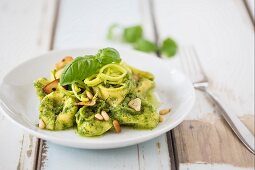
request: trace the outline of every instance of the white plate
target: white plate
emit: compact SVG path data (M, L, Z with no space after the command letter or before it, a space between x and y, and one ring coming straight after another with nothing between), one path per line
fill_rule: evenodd
M190 81L181 73L173 69L170 69L161 59L142 53L130 50L119 50L122 58L126 63L141 69L152 72L155 76L156 86L156 92L160 98L161 102L160 108L172 108L171 114L166 115L164 122L159 124L154 130L136 130L128 128L123 128L121 133L117 134L113 132L107 133L100 137L82 137L75 133L74 129L62 131L49 131L39 129L36 125L38 122L38 113L39 101L35 93L33 86L33 81L40 77L49 77L52 69L57 61L67 55L76 56L87 54L95 54L99 49L74 49L76 50L54 51L27 61L19 65L10 71L3 79L0 85L0 106L6 116L12 120L17 125L32 134L40 138L51 141L58 144L80 148L98 149L115 148L122 147L139 143L152 139L172 129L182 122L193 106L195 99L194 90Z

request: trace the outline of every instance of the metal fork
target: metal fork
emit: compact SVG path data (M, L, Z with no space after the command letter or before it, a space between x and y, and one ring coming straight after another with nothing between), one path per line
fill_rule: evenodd
M194 80L193 84L194 88L203 92L210 98L212 102L213 102L217 105L220 110L220 113L224 118L229 125L240 140L247 148L248 150L254 154L255 154L254 143L254 137L253 135L247 128L238 118L236 115L232 114L228 108L229 107L223 106L223 104L216 96L208 87L209 82L207 77L203 70L203 69L197 54L194 48L192 47L188 47L190 48L186 48L182 51L185 53L185 59L181 54L181 62L182 60L183 64L186 64L189 69L189 72Z

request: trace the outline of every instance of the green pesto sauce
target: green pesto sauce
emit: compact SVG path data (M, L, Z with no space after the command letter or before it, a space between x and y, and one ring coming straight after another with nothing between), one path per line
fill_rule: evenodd
M158 108L160 104L160 103L156 96L155 97L154 89L150 90L147 94L147 95L145 99L146 100L150 103L156 108Z
M156 108L155 106L151 104L151 102L145 99L142 99L142 104L141 109L140 111L136 111L128 106L128 102L133 99L137 97L135 94L129 94L125 99L122 104L114 108L112 108L112 114L113 118L118 120L120 124L125 125L131 126L138 129L152 129L156 127L159 121L159 116L157 112L156 113ZM154 93L151 93L150 100L156 101L152 94Z
M50 81L45 78L41 78L37 79L35 82L34 80L34 85L36 92L37 95L40 100L41 101L46 95L46 93L44 93L43 88L43 87L49 83Z
M107 82L103 82L94 87L87 87L84 83L77 91L80 90L79 93L89 90L98 95L95 106L77 106L76 103L80 102L78 98L77 99L72 91L72 86L70 85L66 87L59 86L57 90L47 95L42 90L45 85L50 82L45 78L42 78L35 81L34 85L37 94L41 101L39 112L40 110L39 118L42 119L46 126L46 130L64 130L70 128L75 127L78 134L82 136L89 136L89 137L102 135L107 132L114 129L112 122L114 120L118 120L121 125L131 127L137 129L153 129L159 124L159 116L156 109L159 105L159 102L154 94L154 89L155 83L153 80L153 75L147 72L143 72L135 68L131 68L132 72L138 75L141 79L137 80L132 79L132 75L130 71L121 83ZM136 111L132 108L128 106L128 103L135 98L141 98L141 111ZM99 113L103 110L106 111L111 119L107 121L102 121L95 118L95 114Z
M109 115L111 118L110 105L106 102L104 100L98 99L96 105L88 107L84 106L79 109L79 110L76 114L77 133L82 136L88 136L90 137L95 136L99 136L103 134L111 129L113 125L112 124L112 119L111 119L107 121L102 121L98 120L95 118L95 114L100 113L101 113L102 110L106 111Z
M39 110L40 111L39 118L42 119L46 126L46 129L51 130L62 130L73 127L73 126L75 122L75 115L78 110L78 107L74 104L76 103L75 99L71 97L57 91L49 94L44 97L41 102Z

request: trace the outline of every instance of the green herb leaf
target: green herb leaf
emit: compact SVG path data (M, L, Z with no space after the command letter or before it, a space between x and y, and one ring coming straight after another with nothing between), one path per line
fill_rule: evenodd
M157 48L156 44L148 40L141 38L137 40L133 45L134 49L145 52L154 52L158 49Z
M109 28L107 34L107 38L108 40L112 40L117 39L116 35L114 33L116 29L120 27L118 24L112 24Z
M100 68L100 64L98 60L95 59L95 56L85 56L83 57L79 57L75 58L72 63L66 66L60 78L60 84L63 86L69 84L71 84L78 81L84 80L85 78L90 76Z
M112 48L103 48L105 49L100 49L96 56L97 60L99 60L99 62L103 65L105 65L111 63L119 63L121 60L119 53L116 49Z
M143 34L143 30L141 26L137 25L137 26L128 27L124 29L123 35L123 39L124 41L132 43L137 41L138 39L142 38Z
M65 67L63 72L61 75L60 79L60 83L62 86L74 83L75 82L81 81L90 76L94 74L103 66L107 64L114 63L119 63L121 60L118 51L112 48L104 48L106 49L101 49L96 56L91 55L82 57L78 57L73 60L70 64Z
M165 54L166 56L171 57L175 55L177 51L178 47L176 43L173 39L169 38L166 38L163 42L160 48L160 50L161 54Z

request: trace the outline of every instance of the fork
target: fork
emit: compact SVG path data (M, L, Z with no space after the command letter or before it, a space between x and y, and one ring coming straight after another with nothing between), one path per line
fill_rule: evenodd
M240 120L236 115L232 114L228 108L228 107L224 106L223 104L217 96L208 88L209 82L207 77L203 69L195 49L196 48L190 47L183 49L183 51L185 54L185 58L181 57L181 61L184 65L185 62L188 67L192 77L193 81L193 87L198 90L204 92L208 98L217 105L220 110L220 113L240 140L247 148L251 153L255 154L254 147L254 136Z

